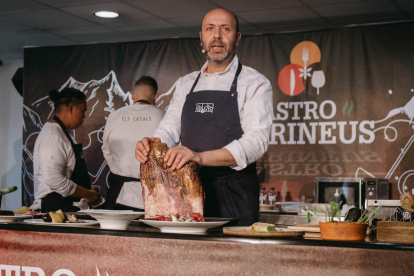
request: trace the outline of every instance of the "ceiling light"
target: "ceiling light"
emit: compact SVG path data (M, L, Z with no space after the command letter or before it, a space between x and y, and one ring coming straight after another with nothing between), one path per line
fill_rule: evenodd
M99 12L95 12L94 15L98 17L105 18L114 18L119 17L119 13L114 12L110 11L97 11Z

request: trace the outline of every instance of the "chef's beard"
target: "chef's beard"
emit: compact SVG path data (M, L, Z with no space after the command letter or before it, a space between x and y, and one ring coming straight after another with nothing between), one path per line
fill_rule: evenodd
M225 43L221 41L212 41L209 45L207 52L206 50L206 55L207 59L212 66L219 66L225 64L229 64L234 57L235 53L236 44L236 40L234 40L229 48L228 45ZM221 54L215 54L210 52L211 46L215 43L217 43L225 47L225 52ZM205 43L202 44L205 45Z

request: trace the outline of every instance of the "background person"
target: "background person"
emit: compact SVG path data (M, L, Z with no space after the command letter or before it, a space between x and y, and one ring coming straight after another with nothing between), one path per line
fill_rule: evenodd
M165 114L163 110L154 106L157 98L157 93L158 87L157 82L151 77L147 76L143 76L136 81L132 95L134 101L133 105L123 107L112 113L108 117L104 132L102 150L105 158L110 168L109 182L110 186L106 198L105 209L125 209L144 210L144 205L142 195L142 188L140 180L140 163L134 158L134 152L136 141L148 136L152 136Z
M50 91L49 96L53 102L55 114L53 118L44 125L35 143L34 150L34 175L35 199L32 210L40 208L42 212L56 211L60 209L65 212L76 211L80 209L72 206L73 202L77 202L83 197L88 203L92 203L98 199L98 193L91 189L89 176L85 161L83 158L82 145L75 143L68 130L76 129L82 124L87 108L86 97L81 91L71 88L65 88L60 92L56 90Z
M200 36L202 52L206 54L207 61L199 72L193 72L178 80L172 100L165 116L158 129L155 131L153 141L162 141L170 147L165 157L165 161L173 169L180 169L188 160L201 164L200 178L205 192L205 205L204 216L209 217L223 217L240 219L239 225L250 225L258 220L259 208L259 182L256 170L256 161L267 151L272 120L271 116L273 104L271 83L261 74L248 66L242 66L235 54L235 49L241 38L237 17L232 13L223 9L215 9L206 14L202 21ZM136 158L143 163L147 161L149 149L149 138L144 138L137 143ZM181 140L182 146L177 146Z

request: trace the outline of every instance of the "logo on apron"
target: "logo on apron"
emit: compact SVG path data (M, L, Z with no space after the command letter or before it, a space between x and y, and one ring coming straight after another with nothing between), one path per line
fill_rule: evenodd
M203 113L208 112L213 113L214 107L214 103L198 103L196 104L196 108L195 112Z

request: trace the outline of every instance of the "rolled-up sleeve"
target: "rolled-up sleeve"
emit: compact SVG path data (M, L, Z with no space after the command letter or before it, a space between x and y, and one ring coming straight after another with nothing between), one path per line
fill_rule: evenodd
M241 122L242 128L244 133L241 138L232 142L223 148L225 148L230 151L238 165L231 168L237 170L242 170L248 165L256 161L263 156L267 150L269 143L270 132L272 123L273 101L273 96L272 87L269 81L264 77L258 79L247 87L246 95L243 113L243 118Z
M53 191L58 193L65 197L69 196L74 193L76 188L76 184L67 177L68 171L68 166L69 158L74 158L74 154L60 139L55 136L52 136L47 139L43 140L38 147L38 151L40 166L45 184Z

